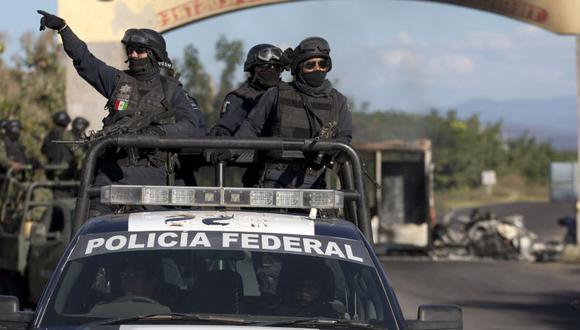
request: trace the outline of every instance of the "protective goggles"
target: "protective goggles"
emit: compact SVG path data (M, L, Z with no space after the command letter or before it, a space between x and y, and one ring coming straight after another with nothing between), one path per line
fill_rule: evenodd
M330 60L326 59L310 59L312 60L308 60L303 63L303 68L309 70L313 70L318 67L319 69L324 70L328 70L330 67Z
M272 60L280 60L282 55L282 50L278 48L266 48L259 51L256 56L259 60L263 61L268 62Z

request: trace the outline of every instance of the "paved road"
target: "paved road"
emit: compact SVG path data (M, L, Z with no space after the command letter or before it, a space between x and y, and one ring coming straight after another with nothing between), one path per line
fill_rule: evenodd
M580 301L580 265L569 265L553 263L526 263L522 262L478 260L472 261L435 261L420 259L383 259L383 265L398 296L407 318L416 318L418 305L426 303L448 303L457 304L463 307L464 328L468 330L512 329L533 330L541 329L564 330L580 330L580 303L575 307L573 301ZM493 205L480 208L493 210L499 216L518 213L523 215L526 226L538 235L541 241L562 239L566 230L557 224L556 219L574 213L574 205L568 204L540 203L513 203L509 204ZM470 210L461 210L456 214L468 214Z
M451 261L437 262L425 260L395 260L382 259L383 265L400 301L406 318L416 318L417 306L423 303L452 303L462 306L464 315L464 329L471 330L511 329L534 330L541 329L564 330L580 330L580 305L573 307L573 301L580 300L580 265L567 265L552 263L535 263L480 261Z
M523 262L478 260L472 261L432 261L424 258L410 259L389 259L385 258L381 261L396 292L407 318L416 318L417 308L422 303L453 303L463 307L464 315L464 329L469 330L492 330L496 329L533 330L541 329L564 330L580 330L580 265L570 265L554 263L527 263ZM574 213L574 206L569 204L537 203L513 203L487 206L481 209L490 209L500 216L516 213L523 214L526 226L537 234L540 240L561 240L565 231L563 227L558 226L556 220L561 217ZM458 214L469 212L469 210L461 210ZM577 300L577 307L572 303Z

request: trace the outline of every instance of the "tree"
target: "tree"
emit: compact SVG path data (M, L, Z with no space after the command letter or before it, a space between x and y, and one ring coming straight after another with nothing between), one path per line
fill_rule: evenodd
M227 93L233 90L237 84L234 81L236 72L243 59L244 52L242 42L238 40L229 40L222 35L216 43L215 48L216 52L215 57L217 61L223 63L224 67L220 76L219 84L214 87L212 83L212 77L204 68L199 57L199 52L193 45L189 45L184 49L183 64L180 68L186 90L196 99L207 120L211 127L217 120L223 100Z
M13 58L13 66L9 66L4 63L0 63L0 116L5 119L19 119L23 126L23 139L25 144L34 155L39 156L38 146L51 124L50 118L52 113L65 108L65 89L64 68L59 62L60 47L57 42L54 34L44 33L37 36L31 33L25 33L21 39L21 49L20 55Z

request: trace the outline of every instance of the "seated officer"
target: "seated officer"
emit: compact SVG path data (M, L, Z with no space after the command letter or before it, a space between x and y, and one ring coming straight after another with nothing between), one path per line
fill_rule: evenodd
M334 275L332 271L329 267L320 262L313 262L307 267L291 267L285 266L280 275L280 281L278 287L278 295L281 301L274 308L273 312L275 315L301 317L320 317L339 318L339 313L334 310L330 302L333 300L334 290Z
M9 120L5 123L4 132L0 141L0 166L3 173L10 169L14 171L20 170L23 165L30 163L29 159L28 159L26 150L24 146L20 141L20 137L22 126L19 120Z
M329 43L321 37L311 37L302 41L294 50L289 49L285 52L294 80L290 83L281 83L276 87L268 89L236 133L235 137L258 137L256 136L306 139L315 138L329 139L349 143L352 137L352 120L346 97L337 91L326 77L332 66ZM318 188L325 187L324 176L325 168L323 158L320 153L297 153L272 151L265 154L261 169L261 186L266 187L295 188Z

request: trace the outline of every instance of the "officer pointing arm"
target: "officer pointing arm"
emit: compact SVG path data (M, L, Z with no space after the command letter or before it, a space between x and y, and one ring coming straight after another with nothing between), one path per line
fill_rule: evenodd
M148 29L128 29L122 41L127 51L129 70L122 71L108 65L94 56L88 49L87 45L75 35L64 19L40 10L39 14L44 15L41 19L41 31L46 27L58 31L62 38L64 50L73 61L73 65L81 77L97 90L100 94L109 99L108 108L110 113L104 122L105 126L117 120L119 116L114 116L121 111L130 110L130 106L136 106L154 102L151 98L168 98L167 102L171 110L175 112L175 122L156 123L155 128L146 130L149 133L178 137L185 137L205 134L205 127L198 127L200 113L195 103L189 100L175 79L166 77L158 84L160 67L171 66L165 47L165 42L163 38L158 32ZM149 97L139 98L138 91L125 88L119 85L127 82L128 86L134 88L132 84L121 78L129 76L138 82L145 82L149 84L148 89L156 92L159 96L149 93ZM136 88L142 91L144 83ZM161 93L162 87L167 90Z

